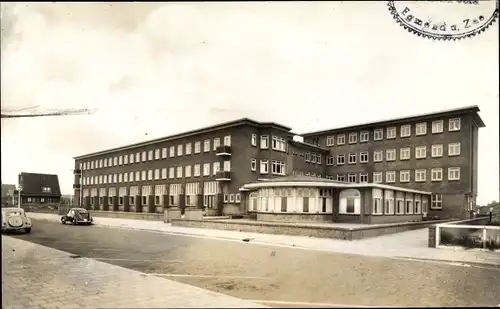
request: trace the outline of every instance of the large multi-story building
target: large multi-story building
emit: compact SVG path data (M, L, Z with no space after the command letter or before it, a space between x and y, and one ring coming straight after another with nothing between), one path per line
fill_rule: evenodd
M459 217L475 208L477 195L478 129L485 126L478 113L480 109L476 106L462 108L390 120L303 134L304 141L328 149L326 160L326 177L340 181L380 183L395 185L401 187L433 192L429 212L434 215ZM315 158L306 153L306 160L314 164Z
M207 209L207 215L224 214L246 214L248 210L247 184L269 181L287 176L312 176L334 179L342 186L352 183L362 184L371 183L382 188L394 188L408 191L415 190L415 194L433 192L429 212L438 211L445 215L457 216L474 206L477 193L477 142L478 128L484 125L477 113L479 109L475 106L460 109L304 134L304 142L295 141L290 128L276 123L242 119L154 140L75 157L75 179L74 190L76 203L89 208L113 211L162 212L165 207L198 207Z

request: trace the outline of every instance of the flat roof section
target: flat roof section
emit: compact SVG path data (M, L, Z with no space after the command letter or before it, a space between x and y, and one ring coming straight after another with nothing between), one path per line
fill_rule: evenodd
M88 158L96 156L101 155L112 153L129 149L132 149L162 142L174 140L181 138L207 133L217 130L231 128L247 124L252 125L263 128L269 127L273 127L285 131L291 131L291 128L274 122L260 122L247 118L244 118L218 124L197 129L184 132L160 138L142 142L127 145L110 149L74 157L72 158L76 160Z
M445 110L434 112L408 116L400 118L395 118L384 120L352 125L336 128L328 129L312 132L304 133L299 136L308 137L322 134L331 133L335 133L339 131L345 131L351 129L353 130L385 125L404 122L441 116L453 115L467 113L476 113L475 121L479 127L485 127L485 124L477 113L477 112L481 111L477 105Z
M431 195L432 192L423 191L375 183L351 183L307 176L290 176L281 178L268 179L257 182L246 184L242 187L244 191L254 189L277 187L316 187L339 188L364 188L368 187L398 191L426 195Z

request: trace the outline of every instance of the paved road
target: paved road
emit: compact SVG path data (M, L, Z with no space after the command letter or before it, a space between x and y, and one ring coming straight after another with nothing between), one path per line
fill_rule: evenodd
M243 242L239 243L149 232L88 226L74 226L34 219L34 229L30 235L17 235L16 237L79 255L155 275L245 299L270 301L263 304L282 307L287 304L279 301L295 303L297 307L311 303L371 306L497 306L500 302L500 269L457 266L416 261L397 260L380 257L372 257L258 245Z

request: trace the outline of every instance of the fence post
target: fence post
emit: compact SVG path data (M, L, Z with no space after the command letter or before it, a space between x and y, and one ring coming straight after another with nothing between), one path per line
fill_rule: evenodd
M438 225L436 225L436 229L435 232L436 230L435 243L436 241L435 247L437 248L439 246L440 242L440 226Z
M483 237L482 241L483 239L483 247L485 250L486 246L487 230L486 228L483 228L482 239Z

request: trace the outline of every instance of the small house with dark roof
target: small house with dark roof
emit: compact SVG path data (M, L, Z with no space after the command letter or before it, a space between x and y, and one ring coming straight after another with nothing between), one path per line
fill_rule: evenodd
M259 221L300 222L335 222L350 223L373 224L412 221L419 221L428 211L429 199L432 193L423 191L389 185L372 183L352 183L307 176L289 176L280 178L266 179L244 185L241 189L245 194L247 204L248 214Z
M43 174L23 172L19 174L19 188L21 191L21 204L28 204L33 203L38 204L59 203L61 199L61 193L58 176L53 174Z

